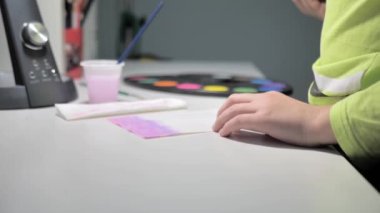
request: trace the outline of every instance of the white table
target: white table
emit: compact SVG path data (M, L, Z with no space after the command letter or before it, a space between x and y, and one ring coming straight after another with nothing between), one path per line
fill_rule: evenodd
M104 118L67 122L56 116L54 107L35 109L0 111L0 213L17 213L21 212L36 213L114 213L118 212L143 213L214 213L229 212L233 213L258 212L343 212L380 212L380 196L372 186L338 153L330 149L306 149L287 145L269 139L263 136L242 136L235 138L223 138L212 132L208 133L148 140L141 139L115 126ZM127 74L156 71L206 70L225 71L234 70L260 76L252 65L245 63L227 64L177 62L169 64L150 64L128 63ZM200 109L220 106L224 99L220 98L175 95L166 93L154 92L124 86L124 90L145 98L156 97L180 97L188 101L190 109ZM82 101L86 99L85 89L79 86Z

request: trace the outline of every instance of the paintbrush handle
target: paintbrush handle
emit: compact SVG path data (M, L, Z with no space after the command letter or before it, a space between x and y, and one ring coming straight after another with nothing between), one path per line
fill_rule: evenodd
M165 2L161 1L150 15L143 26L140 29L136 35L125 50L119 58L117 64L121 63L126 60L133 49L141 38L143 34L148 27L163 7L164 3Z

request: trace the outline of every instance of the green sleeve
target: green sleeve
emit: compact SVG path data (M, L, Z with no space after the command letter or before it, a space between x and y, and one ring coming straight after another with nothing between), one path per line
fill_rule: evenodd
M355 93L333 105L330 114L330 120L333 131L340 146L351 161L357 166L362 168L366 168L379 163L380 159L380 81L368 88L359 92Z
M342 99L349 95L359 91L364 90L380 80L380 0L333 0L327 1L326 10L326 14L321 37L321 42L320 57L313 65L314 82L318 89L309 91L309 103L318 105L332 104L337 101ZM319 91L313 94L312 91Z
M367 168L379 163L380 159L380 8L380 0L332 0L327 2L325 19L321 37L321 47L320 58L314 63L313 68L316 90L309 89L309 103L316 105L333 105L330 114L330 121L335 135L340 146L352 163L363 169Z

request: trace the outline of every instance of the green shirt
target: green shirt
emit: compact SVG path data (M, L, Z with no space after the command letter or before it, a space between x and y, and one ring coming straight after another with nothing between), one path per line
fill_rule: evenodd
M333 131L340 146L353 163L361 167L367 167L380 161L380 54L380 0L329 0L326 6L326 14L321 39L320 57L313 65L315 80L309 91L309 103L317 105L333 105L330 114L330 120Z

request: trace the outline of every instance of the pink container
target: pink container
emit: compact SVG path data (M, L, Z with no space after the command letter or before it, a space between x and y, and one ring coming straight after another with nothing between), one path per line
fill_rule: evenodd
M119 88L121 75L124 63L118 64L116 60L90 60L81 62L81 66L83 67L85 78L88 90L89 102L92 103L97 103L112 102L117 101L118 92Z

